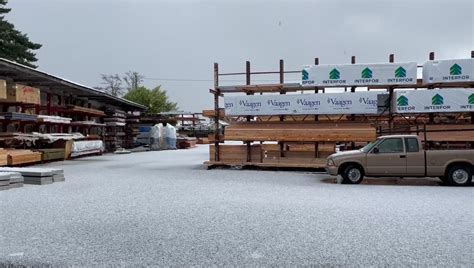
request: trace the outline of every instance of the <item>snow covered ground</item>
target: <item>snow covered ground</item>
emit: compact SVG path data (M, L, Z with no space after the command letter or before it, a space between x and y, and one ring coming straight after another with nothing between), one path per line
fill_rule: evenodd
M435 180L370 180L364 185L338 185L324 173L239 170L222 169L208 170L201 163L208 158L207 146L189 150L135 153L127 155L108 155L47 164L65 170L66 182L42 186L29 186L0 192L0 264L50 265L96 265L101 264L124 265L231 265L313 264L320 265L423 265L474 266L473 244L474 240L474 187L460 188L439 186Z

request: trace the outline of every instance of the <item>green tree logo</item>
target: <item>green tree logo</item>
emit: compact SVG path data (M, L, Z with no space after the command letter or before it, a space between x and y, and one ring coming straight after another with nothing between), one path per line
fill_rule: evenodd
M372 70L367 67L368 68L363 69L361 73L361 78L372 78Z
M474 105L474 93L472 94L468 97L468 103L472 105Z
M432 99L432 105L443 105L444 101L443 97L441 95L437 94L433 96Z
M397 98L397 106L407 106L409 105L408 98L406 96L402 95L401 96Z
M329 74L329 79L340 79L340 72L336 69L335 68L331 70Z
M402 78L406 77L406 70L402 67L401 66L399 67L395 70L395 77L398 78Z
M457 64L453 64L450 68L450 75L461 75L462 73L462 67Z
M309 78L309 74L306 70L302 70L302 80L308 80Z

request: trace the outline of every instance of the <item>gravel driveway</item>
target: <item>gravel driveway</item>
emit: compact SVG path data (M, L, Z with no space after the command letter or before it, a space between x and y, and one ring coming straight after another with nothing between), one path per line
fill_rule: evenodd
M304 264L327 265L413 265L474 266L474 187L459 188L439 186L435 180L369 180L363 185L338 185L324 173L263 171L222 169L206 170L202 164L208 157L206 145L189 150L135 153L127 155L108 155L48 164L65 170L66 182L42 186L29 186L0 192L0 264L49 265L233 265L287 265Z

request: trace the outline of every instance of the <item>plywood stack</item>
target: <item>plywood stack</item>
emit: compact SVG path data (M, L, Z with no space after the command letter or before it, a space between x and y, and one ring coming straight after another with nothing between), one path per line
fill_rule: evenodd
M196 147L197 141L197 139L193 137L178 137L177 140L177 148L180 149L188 149Z
M9 112L3 112L5 113L0 113L0 117L1 115L5 120L14 121L34 122L37 122L37 115L27 114L23 113Z
M33 104L40 105L40 89L20 84L6 83L5 80L0 80L0 102L15 103L22 103Z
M137 142L137 137L140 133L139 128L140 119L136 117L130 116L129 115L126 119L126 126L124 131L125 131L124 147L127 148L131 148L135 146Z

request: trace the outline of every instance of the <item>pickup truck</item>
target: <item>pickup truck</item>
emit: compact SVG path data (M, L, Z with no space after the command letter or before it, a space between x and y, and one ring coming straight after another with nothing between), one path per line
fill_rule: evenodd
M474 167L474 149L458 150L424 150L421 142L418 136L414 135L391 135L380 137L359 150L341 152L330 155L327 159L327 165L326 169L330 175L334 176L341 175L343 184L358 184L363 180L364 176L377 177L438 177L446 184L456 186L463 186L471 184Z

